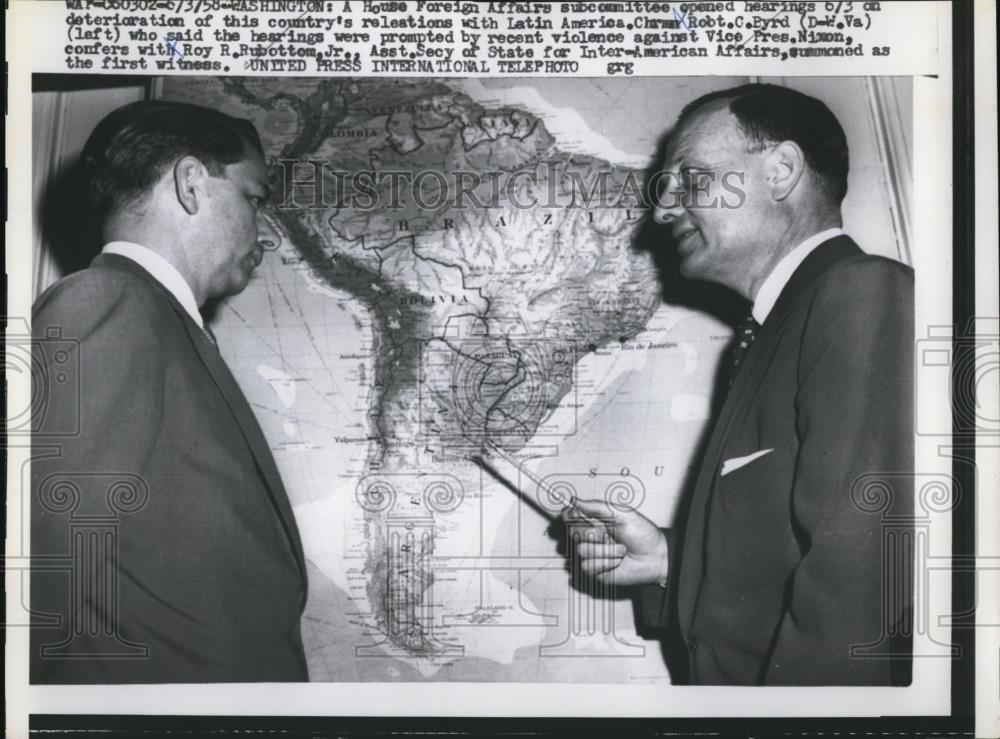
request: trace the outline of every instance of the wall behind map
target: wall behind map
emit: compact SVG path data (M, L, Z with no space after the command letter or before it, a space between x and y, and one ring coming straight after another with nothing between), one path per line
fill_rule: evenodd
M788 86L822 100L838 118L845 131L850 149L850 169L847 195L843 204L844 228L863 249L869 252L911 263L910 228L912 193L912 79L897 77L873 78L820 77L798 78L760 78L760 81Z
M142 99L148 95L151 80L131 77L46 75L33 76L32 115L33 200L33 295L37 296L48 286L67 273L85 266L101 245L87 243L86 230L79 226L84 198L68 178L87 138L98 122L110 111L122 105Z

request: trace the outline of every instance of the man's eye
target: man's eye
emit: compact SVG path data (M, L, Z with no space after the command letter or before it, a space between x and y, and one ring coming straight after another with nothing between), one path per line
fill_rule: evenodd
M688 190L695 188L703 188L709 186L715 179L715 171L711 169L695 167L690 167L681 170L681 178L683 187Z

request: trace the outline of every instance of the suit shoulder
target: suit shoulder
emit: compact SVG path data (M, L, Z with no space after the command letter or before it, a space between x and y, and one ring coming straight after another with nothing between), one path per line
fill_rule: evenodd
M869 255L860 255L835 263L819 277L808 303L806 323L808 333L828 334L830 325L836 325L845 337L871 336L877 338L880 331L890 331L903 335L912 335L914 314L914 273L911 267L888 258Z
M914 272L912 268L896 260L880 256L863 254L834 263L820 275L815 284L812 302L814 306L819 305L841 306L849 308L863 305L874 306L887 306L894 305L912 310L914 291Z
M114 316L117 321L147 324L169 313L172 309L146 278L127 270L97 265L72 274L58 281L39 296L32 309L33 326L39 331L43 325L58 325L78 333L85 332L96 323L103 322Z
M838 262L833 265L823 274L823 283L844 281L864 285L890 284L904 286L908 284L912 287L914 280L914 272L913 268L897 260L877 255L862 254Z

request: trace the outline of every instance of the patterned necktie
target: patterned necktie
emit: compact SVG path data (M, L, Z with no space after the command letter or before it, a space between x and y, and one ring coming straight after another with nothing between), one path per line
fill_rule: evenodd
M210 327L206 323L203 327L203 330L208 339L210 340L214 347L218 350L218 343L216 338Z
M750 313L740 325L737 330L736 338L732 353L732 359L730 369L729 388L733 385L739 370L755 338L760 326Z

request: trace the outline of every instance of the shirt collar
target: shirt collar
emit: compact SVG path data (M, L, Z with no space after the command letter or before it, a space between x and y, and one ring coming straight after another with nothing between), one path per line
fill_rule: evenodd
M112 254L132 260L148 272L158 282L175 297L183 308L199 327L204 329L204 321L199 311L192 289L176 268L160 255L148 248L131 242L121 241L113 241L103 247L102 254Z
M811 252L827 240L845 233L841 228L830 228L810 236L793 249L781 259L761 285L752 308L752 314L757 323L762 325L773 308L782 291L797 268Z

